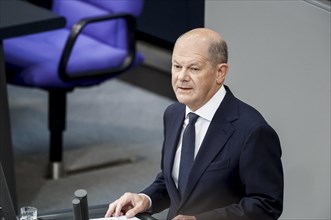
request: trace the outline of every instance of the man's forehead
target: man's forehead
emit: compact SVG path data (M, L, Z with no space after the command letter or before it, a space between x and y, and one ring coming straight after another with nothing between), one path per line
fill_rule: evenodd
M203 37L200 38L196 37L183 37L179 39L175 44L173 52L175 53L179 51L183 53L185 52L190 53L197 53L202 54L207 52L210 46L210 41Z
M172 55L172 59L179 60L195 62L201 62L207 59L209 55L208 50L209 47L207 45L196 43L185 42L181 43L178 43L174 48Z
M174 52L172 56L172 62L174 63L178 63L182 65L202 65L207 62L207 60L206 56L197 53L193 53L183 54Z

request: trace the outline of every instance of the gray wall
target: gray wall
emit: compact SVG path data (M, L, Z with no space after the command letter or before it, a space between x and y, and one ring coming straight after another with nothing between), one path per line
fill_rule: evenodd
M229 60L230 70L226 84L230 86L235 95L258 109L279 134L281 140L283 152L283 162L285 177L285 187L284 210L281 219L330 219L330 11L322 9L304 1L219 1L205 0L205 26L212 28L219 32L228 41L230 59Z

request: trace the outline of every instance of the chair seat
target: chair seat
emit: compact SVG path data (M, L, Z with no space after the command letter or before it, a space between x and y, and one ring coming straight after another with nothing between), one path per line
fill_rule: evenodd
M23 71L18 71L15 76L8 76L10 83L31 87L38 87L46 89L57 88L66 88L70 89L74 87L90 86L100 83L106 79L96 80L76 80L72 82L65 82L59 78L58 71L59 60L69 33L69 29L62 29L53 31L5 40L4 49L6 56L6 63L12 68L19 67ZM87 35L81 34L78 39L72 52L72 57L69 61L67 72L80 72L95 69L95 67L102 69L116 67L122 62L126 55L126 50L113 47ZM143 59L142 55L137 52L136 57L135 64L141 63Z

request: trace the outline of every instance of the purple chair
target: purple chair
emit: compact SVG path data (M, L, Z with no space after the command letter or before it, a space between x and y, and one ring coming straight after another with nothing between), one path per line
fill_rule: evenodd
M63 135L66 125L66 94L77 87L87 87L96 85L112 78L141 63L144 57L135 50L135 20L142 10L143 6L143 0L54 0L53 4L53 11L65 17L67 22L66 27L58 30L4 40L4 49L8 82L16 85L43 89L49 93L49 103L50 157L50 177L57 180L62 174L63 169L62 161Z

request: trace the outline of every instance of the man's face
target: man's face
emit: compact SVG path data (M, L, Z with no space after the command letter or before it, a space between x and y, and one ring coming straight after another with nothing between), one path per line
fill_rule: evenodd
M221 80L220 71L220 65L214 65L210 62L208 50L208 47L205 42L192 39L180 39L175 46L172 57L172 86L178 100L180 102L188 106L191 110L195 111L209 101L211 97L215 94L224 81L224 76Z

